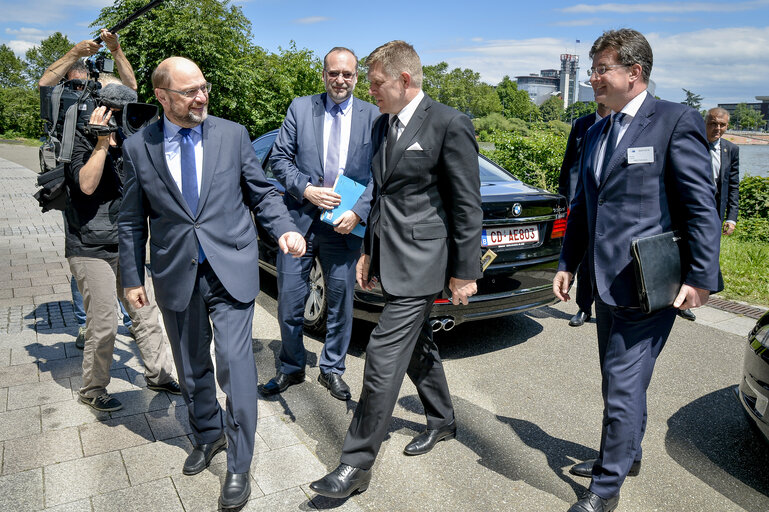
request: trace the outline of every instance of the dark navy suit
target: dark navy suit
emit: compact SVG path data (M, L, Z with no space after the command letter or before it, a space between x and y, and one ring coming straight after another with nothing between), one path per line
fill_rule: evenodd
M716 201L718 208L719 216L722 221L730 220L736 222L738 217L739 189L739 147L731 142L721 138L720 143L721 150L720 152L721 160L720 171L716 189Z
M655 363L672 328L676 310L672 307L648 315L640 310L630 248L633 239L677 229L684 239L689 256L684 264L684 283L714 292L718 287L718 259L720 232L708 147L701 115L689 107L655 99L648 94L612 155L598 182L595 177L595 160L607 123L606 118L595 124L587 133L580 162L580 177L568 221L559 270L574 272L586 252L596 295L599 356L601 366L604 413L599 458L594 467L590 490L604 499L616 495L633 462L641 459L641 445L646 423L646 393ZM654 162L628 163L628 148L652 147Z
M360 255L362 238L352 234L342 235L319 219L321 210L303 196L307 185L324 186L324 125L326 93L293 99L275 142L270 162L275 176L285 188L284 201L292 218L307 241L307 251L303 257L298 259L279 254L277 262L279 295L278 315L282 340L279 371L287 375L305 370L306 358L302 337L305 305L309 294L309 274L315 257L319 258L326 280L327 332L319 363L322 372L342 374L345 369L345 358L351 335L353 296L355 281L355 266ZM365 185L366 189L352 209L365 225L370 208L372 186L370 165L372 156L371 129L373 122L379 114L375 105L351 97L351 129L346 162L343 167L345 176Z
M193 214L168 168L164 151L163 118L131 136L123 145L125 177L124 196L118 221L122 283L124 287L141 286L144 281L145 245L149 236L151 268L157 302L162 312L196 444L214 443L225 431L228 439L227 456L228 471L239 474L249 471L253 452L257 417L257 377L252 345L251 329L255 298L259 290L257 231L250 212L277 239L286 232L296 230L277 191L267 180L251 146L247 131L242 125L209 115L202 125L203 165L197 212ZM217 379L227 398L225 415L219 406L210 351L212 336L211 323L214 331ZM207 260L199 264L199 245Z
M569 205L574 198L580 171L579 160L581 149L582 141L589 128L596 122L596 113L592 113L576 119L570 132L560 172L559 179L558 193L567 197ZM578 267L577 276L576 302L580 310L591 315L593 300L593 290L586 260Z

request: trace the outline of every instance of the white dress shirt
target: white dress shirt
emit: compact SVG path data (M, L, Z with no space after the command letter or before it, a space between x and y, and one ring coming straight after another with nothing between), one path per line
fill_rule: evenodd
M341 120L340 144L339 167L338 174L343 174L346 166L351 130L353 96L350 96L348 99L339 104ZM335 103L326 95L323 134L323 158L324 166L327 159L328 145L333 119L330 113L331 109Z
M644 101L648 93L644 90L625 105L620 112L625 114L621 122L620 129L617 138L617 146L620 142ZM609 131L602 138L596 158L596 169L602 170L603 163Z
M423 91L421 89L418 93L397 115L399 122L397 136L400 137L405 129L416 110L419 104L425 96Z
M181 157L180 144L182 136L178 133L181 127L168 120L164 115L163 131L165 159L171 174L180 191L182 191ZM202 132L202 123L190 129L190 135L193 141L195 149L195 155L198 195L199 197L202 180L203 155Z

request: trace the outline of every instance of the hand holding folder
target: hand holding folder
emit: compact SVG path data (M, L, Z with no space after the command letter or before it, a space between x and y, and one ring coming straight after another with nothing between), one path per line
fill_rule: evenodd
M332 225L345 212L352 209L365 190L366 186L339 173L334 184L333 191L341 196L341 201L339 205L331 210L325 210L321 215L322 221ZM361 238L365 235L365 227L359 223L350 233Z

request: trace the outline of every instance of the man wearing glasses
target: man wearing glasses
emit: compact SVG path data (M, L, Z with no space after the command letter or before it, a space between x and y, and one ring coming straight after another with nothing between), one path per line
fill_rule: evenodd
M654 99L647 91L653 60L651 47L643 35L632 29L609 30L596 40L590 51L592 62L591 81L596 101L609 107L614 113L595 123L586 134L580 159L580 176L569 216L559 267L553 283L554 294L562 301L569 300L569 284L585 253L594 287L598 344L604 406L599 458L576 465L571 473L592 478L589 489L568 512L610 512L618 506L620 488L625 478L639 473L642 455L641 443L646 429L647 410L646 395L656 361L670 334L677 311L706 304L710 292L718 290L719 223L704 124L699 112L683 105ZM676 230L683 241L681 253L689 255L682 263L682 284L672 306L646 314L641 310L631 253L632 240Z
M338 400L349 400L351 391L342 378L345 369L345 359L351 335L355 266L360 254L362 238L350 232L360 223L365 223L370 209L372 185L370 166L372 153L371 128L378 113L376 106L352 97L357 80L357 57L347 48L335 47L324 58L323 79L326 93L298 98L292 102L275 142L270 162L274 173L286 190L283 198L291 216L307 241L307 251L304 257L298 259L279 254L277 260L279 296L278 313L282 342L277 375L259 389L264 396L283 392L291 385L304 382L306 359L303 334L305 304L310 294L309 275L315 259L319 259L325 276L327 315L325 343L320 356L318 381ZM367 187L351 209L343 213L333 226L320 220L321 211L339 206L341 196L332 191L336 177L341 174Z
M193 475L205 470L216 453L227 447L227 471L220 498L223 509L243 506L251 493L249 471L253 453L257 415L257 377L251 338L254 301L259 289L257 234L250 212L277 241L282 251L299 257L305 252L305 243L289 216L277 190L267 181L243 126L206 114L211 87L196 64L186 58L172 57L162 62L152 74L153 92L165 110L162 118L129 138L124 145L125 191L119 218L120 262L126 295L135 309L147 305L144 283L145 246L149 234L151 268L156 294L171 345L196 445L183 466L183 474ZM210 348L213 324L217 379L226 396L226 412L218 404Z

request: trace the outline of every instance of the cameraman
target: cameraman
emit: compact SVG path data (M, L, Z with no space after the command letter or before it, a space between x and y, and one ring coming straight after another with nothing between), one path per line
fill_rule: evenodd
M101 105L94 109L90 117L90 125L105 128L95 136L77 132L71 162L66 168L65 181L69 192L65 211L67 228L65 235L65 255L83 296L86 313L86 341L83 356L83 384L79 392L80 401L100 411L112 412L122 408L122 404L107 393L117 325L114 306L116 294L132 318L137 342L145 367L145 377L148 389L180 394L179 384L172 378L172 361L164 342L158 319L158 311L154 304L135 310L123 295L118 264L117 216L122 199L122 145L124 138L122 130L114 126L108 133L106 129L113 115L119 123L125 104L136 102L136 92L126 86L113 83L102 88L99 96Z
M78 62L82 63L81 58L91 56L98 52L101 47L99 43L89 39L81 41L74 46L63 56L46 69L38 83L39 87L52 87L56 85L62 80L70 80L75 79L88 80L88 72L86 67ZM100 32L100 37L110 51L123 84L136 91L137 85L133 70L124 53L119 43L117 34L113 34L102 28Z

